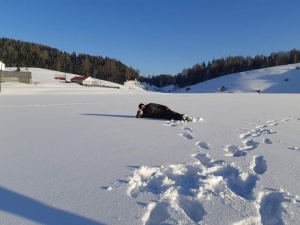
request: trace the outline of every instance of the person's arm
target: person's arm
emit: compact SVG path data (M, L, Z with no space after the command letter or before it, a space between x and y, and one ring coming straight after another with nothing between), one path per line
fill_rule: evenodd
M136 117L137 118L142 118L142 110L139 109L137 112Z

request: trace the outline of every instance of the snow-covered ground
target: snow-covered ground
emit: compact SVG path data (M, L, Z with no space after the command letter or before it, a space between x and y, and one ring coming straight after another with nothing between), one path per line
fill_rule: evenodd
M300 94L285 94L296 88L296 75L300 70L292 69L290 79L286 82L279 78L283 67L272 68L274 76L264 76L264 82L251 78L259 75L254 72L248 72L249 87L267 89L262 83L274 90L272 94L259 93L207 93L199 94L161 93L130 89L124 86L119 89L85 87L75 84L63 83L53 79L54 71L30 68L38 85L3 83L0 95L0 154L0 220L2 224L116 224L124 225L143 224L149 225L162 224L259 224L267 225L300 224L300 180L298 176L300 156ZM169 106L173 110L196 117L197 122L189 123L174 121L139 119L134 118L138 106L141 102L145 103L154 102ZM222 76L220 84L233 90L242 90L245 86L238 87L238 81L234 89Z

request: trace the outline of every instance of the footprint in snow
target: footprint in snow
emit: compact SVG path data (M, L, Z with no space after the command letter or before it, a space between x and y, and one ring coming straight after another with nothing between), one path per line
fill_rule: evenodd
M212 160L208 154L197 154L193 157L201 162L200 163L208 169L207 172L205 182L210 185L207 186L214 189L209 191L217 192L222 192L224 187L221 185L217 185L225 182L227 187L235 194L247 200L255 199L254 198L252 191L256 186L256 183L259 179L257 175L242 173L239 169L235 167L231 164L226 163L225 161L219 160ZM211 180L206 178L208 174Z
M202 165L204 166L208 166L212 160L209 156L208 154L204 154L198 153L200 154L193 155L195 159L199 160Z
M210 144L205 142L196 142L195 146L196 145L197 145L201 148L206 150L210 150L209 149Z
M271 130L264 128L257 128L259 129L255 129L251 131L244 133L240 135L240 138L245 139L249 137L256 137L260 136L264 134L273 134L278 133Z
M244 133L239 136L241 139L245 139L249 137L251 137L251 133L249 132L245 133Z
M177 124L172 122L168 122L162 125L166 126L175 127L179 125Z
M279 133L268 129L262 129L264 130L260 130L258 131L260 135L263 134L274 134Z
M193 155L194 158L200 161L201 164L208 169L209 173L208 173L212 179L210 184L209 178L208 180L206 176L206 182L210 188L213 187L213 192L218 192L218 183L226 182L226 186L234 193L239 196L247 200L255 199L254 198L252 191L256 187L256 183L259 179L257 175L251 174L242 173L239 169L235 167L231 164L226 163L225 161L219 160L216 161L210 158L209 154L202 154L198 153L200 154ZM222 192L222 185L219 187ZM221 177L221 180L218 179Z
M261 217L261 223L264 225L283 225L284 223L281 217L281 212L283 209L282 205L281 205L284 200L284 196L280 193L276 192L272 192L262 197L261 199L259 212Z
M267 127L267 125L259 125L255 127L257 128L255 129L263 128Z
M203 205L199 201L194 198L193 198L190 196L179 195L177 199L177 203L180 208L185 212L186 216L187 216L192 220L197 223L200 222L205 213Z
M293 119L291 118L284 118L286 119L281 120L285 122L290 121Z
M244 145L245 145L247 146L243 149L249 151L254 149L257 148L260 143L258 142L253 141L255 140L245 140L243 141Z
M279 124L277 120L270 120L272 121L267 121L267 123L271 126L277 126Z
M112 187L104 186L100 187L105 190L109 190L108 191L112 190Z
M263 142L266 144L272 144L273 143L270 139L266 138L267 139L263 139Z
M226 146L225 146L224 150L230 153L231 154L226 154L226 156L240 157L243 156L247 155L247 153L239 149L241 148L235 145L228 145Z
M183 134L179 134L179 135L184 137L188 139L193 139L193 135L189 133L181 133Z
M168 212L168 208L169 204L166 202L159 202L155 203L150 203L148 206L148 211L149 211L144 217L144 219L145 225L156 225L160 224L164 221L168 219L170 216L170 214Z
M252 192L255 187L256 187L256 182L260 179L256 176L258 175L248 174L248 176L246 178L240 175L235 173L239 171L233 171L233 173L227 176L226 179L228 188L237 195L247 200L252 200L256 197L254 197Z
M221 167L225 167L226 165L225 161L221 160L214 160L210 158L209 154L205 154L199 153L198 154L192 155L195 159L199 161L204 167L209 168L215 167L217 168ZM220 174L217 175L220 176Z
M254 165L253 170L256 174L260 174L260 175L265 173L267 171L267 167L266 160L265 161L263 156L258 156L260 157L256 157L254 161L254 162L255 167Z
M186 131L192 132L194 130L192 128L188 127L183 127L182 129Z

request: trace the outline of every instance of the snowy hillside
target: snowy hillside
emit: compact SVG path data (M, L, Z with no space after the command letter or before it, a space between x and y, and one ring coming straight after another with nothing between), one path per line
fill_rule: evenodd
M120 89L92 87L87 87L55 80L53 75L60 72L28 67L38 84L34 85L14 83L3 83L0 95L0 155L0 224L8 225L12 224L25 225L41 224L70 225L106 225L213 224L251 225L255 224L272 225L298 225L300 220L300 180L298 176L300 156L300 113L299 94L288 94L288 90L294 93L298 91L299 82L295 65L284 66L227 76L191 87L191 92L198 92L206 85L206 91L215 92L223 85L236 94L214 93L163 93L139 90L120 85ZM172 110L195 117L197 122L170 121L134 118L140 102L144 103L155 102L169 106ZM257 94L254 90L259 88L266 94ZM68 79L75 75L67 74ZM283 81L287 77L290 81Z
M87 87L83 86L73 83L66 83L65 81L54 79L55 76L60 75L66 75L66 81L70 82L70 79L74 77L79 75L67 73L64 73L56 71L39 68L20 68L22 72L28 71L32 73L32 78L37 83L33 85L20 83L3 83L2 86L3 87L2 94L25 94L32 93L39 94L43 93L54 94L89 94L91 91L96 93L106 91L113 91L117 89L108 87L116 87L120 89L124 89L129 90L126 86L103 80L95 79L95 81L100 85L105 86L109 88L99 87ZM8 71L14 71L17 69L14 67L10 67L5 69Z
M300 93L300 89L299 85L300 81L300 63L296 64L293 64L262 69L232 74L224 76L201 83L180 89L174 91L174 86L167 86L160 89L164 92L187 93L213 93L220 92L220 88L223 86L228 90L224 91L230 93L255 92L260 90L261 93Z

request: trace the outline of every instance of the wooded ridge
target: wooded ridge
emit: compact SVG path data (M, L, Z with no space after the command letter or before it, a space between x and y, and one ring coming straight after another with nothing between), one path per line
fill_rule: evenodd
M47 69L76 74L105 80L117 83L122 84L127 80L131 80L139 78L139 71L125 65L120 61L112 58L99 56L93 56L86 54L77 54L74 52L70 54L48 46L6 38L0 38L0 60L6 64L6 67L34 67Z

